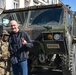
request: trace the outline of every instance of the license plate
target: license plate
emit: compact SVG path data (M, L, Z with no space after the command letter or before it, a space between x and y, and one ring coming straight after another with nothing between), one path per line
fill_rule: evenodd
M46 44L47 46L47 48L60 48L59 44Z

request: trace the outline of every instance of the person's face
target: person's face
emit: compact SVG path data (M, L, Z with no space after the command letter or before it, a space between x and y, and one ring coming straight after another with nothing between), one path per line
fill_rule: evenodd
M9 36L7 35L2 35L2 40L6 42L7 41L8 41Z
M10 22L10 26L12 31L14 32L18 32L19 28L18 30L18 23L17 22L13 20L13 21Z

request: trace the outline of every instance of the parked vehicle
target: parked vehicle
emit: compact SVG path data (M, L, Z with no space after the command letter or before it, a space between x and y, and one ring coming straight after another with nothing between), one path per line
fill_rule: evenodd
M4 28L5 29L9 31L10 30L9 27L9 21L13 19L17 20L19 22L20 26L19 26L21 30L23 30L29 33L30 36L32 40L34 45L32 49L31 50L29 49L30 52L29 57L29 66L30 68L28 69L32 69L34 67L50 68L53 69L61 69L63 73L63 75L76 75L76 33L75 35L76 29L76 13L71 10L70 7L63 4L59 4L61 3L57 4L49 5L43 6L45 5L39 6L35 6L29 7L18 9L8 10L4 11L0 17L0 21L2 24Z

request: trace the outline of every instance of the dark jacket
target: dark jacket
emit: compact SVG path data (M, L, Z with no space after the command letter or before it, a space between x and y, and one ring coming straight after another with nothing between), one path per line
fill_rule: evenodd
M11 55L11 57L17 57L17 60L20 61L26 60L27 56L26 51L27 53L27 49L32 47L33 45L33 44L28 34L26 33L28 32L20 31L16 34L16 38L15 35L15 33L11 32L10 31L9 44L9 51ZM25 39L27 41L27 45L22 45L21 37ZM15 49L15 45L14 38L16 41L16 47Z

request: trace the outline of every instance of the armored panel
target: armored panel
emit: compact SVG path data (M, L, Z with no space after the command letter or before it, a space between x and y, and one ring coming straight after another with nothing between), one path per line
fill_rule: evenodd
M74 24L75 26L73 26L73 36L76 37L76 28L76 24Z
M35 28L32 33L32 38L35 40L40 39L41 35L40 34L46 29L40 28Z
M31 29L27 28L25 30L30 36L32 40L36 40L39 39L37 40L41 39L41 33L45 30L47 30L45 28L41 27L36 27L32 29L30 28Z

